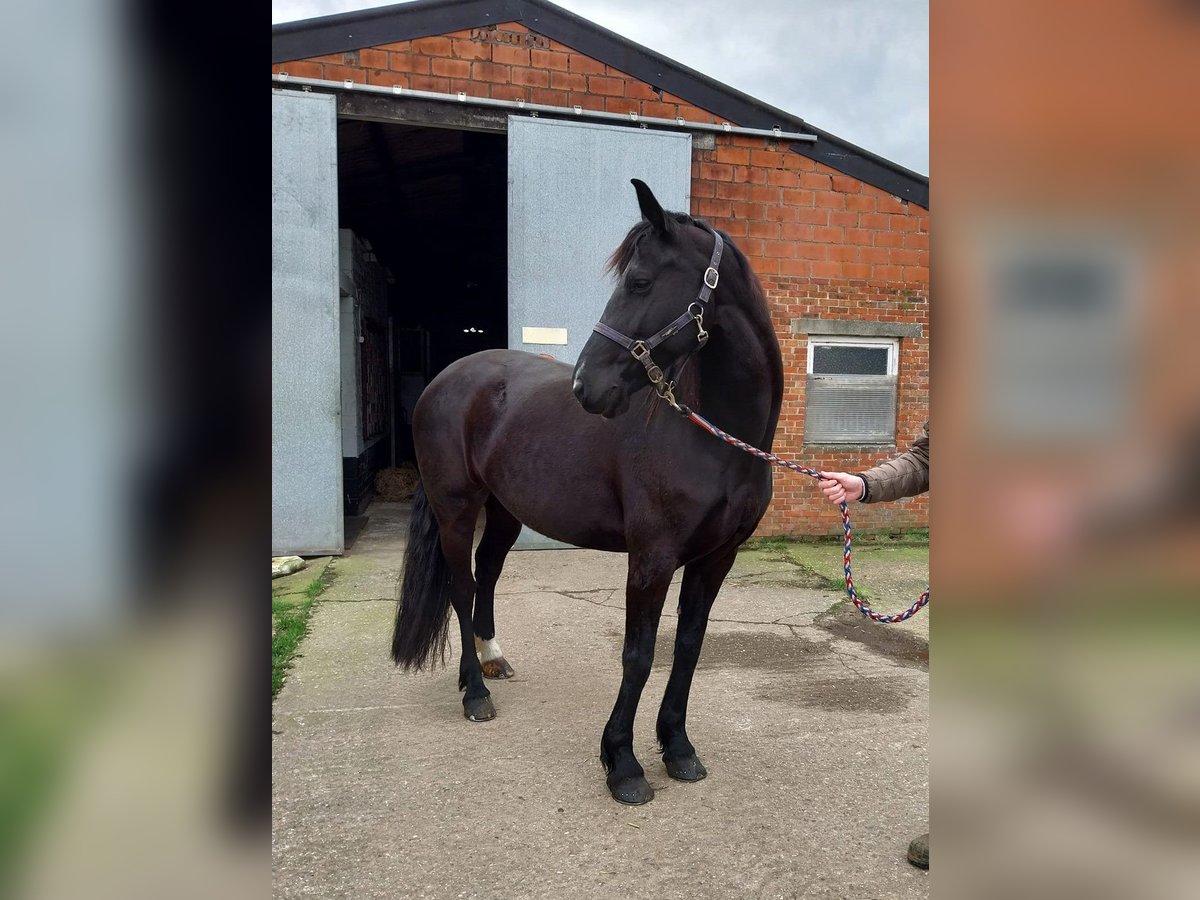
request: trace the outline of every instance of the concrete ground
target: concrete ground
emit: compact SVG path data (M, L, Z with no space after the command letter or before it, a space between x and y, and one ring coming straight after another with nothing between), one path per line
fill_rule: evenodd
M928 875L905 862L907 842L927 829L928 613L898 629L864 621L806 558L813 553L840 559L836 546L744 550L715 606L689 705L689 733L710 774L698 784L677 783L666 776L654 740L654 721L669 670L675 599L668 598L653 672L637 717L634 747L658 796L644 807L619 806L608 795L598 757L599 739L619 686L625 556L580 550L525 551L511 554L497 591L497 636L518 676L507 682L489 682L499 717L485 724L465 721L457 688L457 638L450 667L426 675L395 670L388 656L407 512L402 505L376 503L351 553L328 564L328 580L294 668L274 705L274 884L277 897L546 898L927 898ZM873 572L887 585L878 603L885 612L899 609L923 588L926 571L908 555L856 550L856 580L871 590Z

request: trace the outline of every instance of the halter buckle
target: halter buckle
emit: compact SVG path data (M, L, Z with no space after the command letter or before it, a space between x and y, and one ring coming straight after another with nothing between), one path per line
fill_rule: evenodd
M710 289L716 289L719 279L719 272L713 267L709 265L704 274L704 284Z
M630 352L634 359L639 361L650 352L643 341L637 340L630 349Z

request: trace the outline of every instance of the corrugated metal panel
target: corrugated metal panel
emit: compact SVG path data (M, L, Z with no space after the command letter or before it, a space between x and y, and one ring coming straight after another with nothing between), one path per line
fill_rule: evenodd
M851 443L856 444L895 443L896 376L848 376L810 375L807 381L804 438L806 443Z
M690 211L691 138L689 134L514 116L509 119L508 259L509 263L509 347L549 355L574 364L613 290L613 279L603 271L605 261L640 215L631 179L637 177L649 185L665 209ZM523 344L523 328L566 328L567 344ZM519 548L551 544L526 528L517 544Z
M343 552L339 337L336 139L336 108L333 96L276 90L272 96L273 152L272 195L272 554L312 555Z

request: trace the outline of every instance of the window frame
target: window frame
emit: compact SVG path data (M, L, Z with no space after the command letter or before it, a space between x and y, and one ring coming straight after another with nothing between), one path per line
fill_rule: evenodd
M811 392L806 388L805 407L805 426L804 443L808 446L845 448L895 446L897 435L899 412L899 380L900 336L817 335L809 334L806 353L806 383L810 388L814 380L846 384L888 381L891 385L892 397L890 432L889 437L880 437L873 435L858 435L841 439L835 439L825 436L811 438L808 424L811 398ZM831 346L856 346L887 350L886 374L869 375L845 373L815 373L813 369L815 352L818 345Z
M882 375L888 377L898 377L899 345L900 337L878 337L809 335L807 350L807 362L806 375L818 375L813 370L815 350L817 345L859 346L874 348L884 347L888 350L887 371ZM848 373L820 373L817 377L882 377L880 376L865 376Z

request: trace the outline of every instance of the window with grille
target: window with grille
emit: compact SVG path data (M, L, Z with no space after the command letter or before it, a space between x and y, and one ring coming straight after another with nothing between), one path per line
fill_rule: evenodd
M809 338L807 376L805 439L806 444L892 444L895 440L898 340L893 338L878 338L813 336Z

